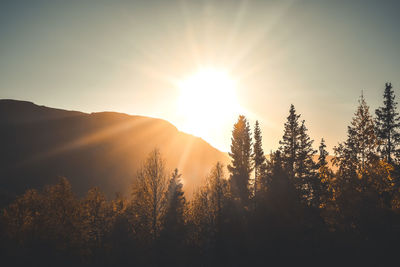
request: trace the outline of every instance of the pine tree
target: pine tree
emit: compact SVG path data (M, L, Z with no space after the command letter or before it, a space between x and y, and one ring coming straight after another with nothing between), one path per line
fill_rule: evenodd
M315 185L316 166L313 160L313 157L316 153L312 146L313 142L307 133L308 129L306 128L304 119L299 125L300 115L296 114L295 105L291 105L287 119L287 121L284 126L284 134L280 142L281 146L279 149L281 153L284 162L284 166L291 181L303 199L310 203L313 197L313 188Z
M232 133L232 138L231 151L229 154L232 159L231 164L227 167L230 173L230 177L231 185L232 192L235 198L241 201L244 206L247 206L250 196L249 192L249 188L250 176L253 168L252 165L251 154L252 156L252 143L249 124L244 115L240 115L237 122L234 126Z
M210 199L210 205L216 226L218 232L221 231L221 227L223 214L223 208L228 197L228 185L225 179L224 169L223 171L224 165L218 162L213 168L210 173L207 179L207 185L209 193Z
M295 106L292 104L290 108L289 115L287 118L287 122L284 125L284 134L281 141L279 142L281 146L279 149L284 160L285 168L287 170L289 177L294 178L295 174L295 168L296 156L298 148L299 124L298 120L300 116L296 114Z
M166 199L167 205L165 219L165 227L168 231L178 233L180 227L182 227L184 223L184 212L186 201L184 194L183 187L181 180L181 174L179 174L178 169L175 169L171 176L166 194Z
M340 216L338 216L341 226L350 230L363 231L367 227L371 227L370 222L379 217L378 212L385 202L390 203L389 193L392 189L392 179L390 175L391 165L386 162L379 159L378 152L378 142L375 133L375 128L374 123L363 95L360 96L359 105L348 129L347 140L334 149L335 153L334 164L339 167L336 177L335 186L335 201L337 208L340 212Z
M397 104L394 93L391 83L386 83L383 97L384 97L383 107L378 108L375 112L376 116L375 125L376 123L376 132L380 145L379 149L381 154L381 158L386 160L388 163L397 162L397 158L399 155L400 134L399 130L400 126L400 119L399 114L397 111Z
M178 263L182 257L176 257L176 254L182 252L186 231L184 215L186 202L183 189L183 185L181 181L181 174L179 174L178 169L175 169L171 176L166 193L165 202L166 200L166 210L164 222L164 227L160 235L160 243L159 241L160 248L164 257L157 259L160 260L159 264L172 265L182 265Z
M298 144L295 162L295 173L297 178L304 179L313 175L316 169L316 166L313 160L313 156L318 152L312 148L313 141L307 133L307 129L305 125L305 121L303 120L299 129Z
M319 153L318 162L317 164L318 168L324 168L328 165L327 158L327 157L329 154L326 150L326 146L324 138L322 138L320 144L319 149Z
M369 107L366 103L363 94L362 94L359 101L359 105L350 126L348 126L348 132L347 139L343 144L339 144L339 146L334 148L335 152L335 164L339 166L339 170L343 175L347 179L353 178L357 176L361 177L370 163L376 160L376 154L378 145L374 127L374 123L369 111Z
M263 186L261 185L265 182L266 172L266 160L262 146L262 138L260 126L258 121L256 121L254 129L254 138L253 153L254 173L255 173L254 177L253 192L255 200L257 197L257 193L261 190Z
M322 138L320 143L319 150L319 154L318 161L316 165L318 169L317 182L314 193L315 198L318 202L319 207L325 206L328 200L332 197L333 191L332 185L333 173L331 169L329 168L327 158L329 154L326 148L325 140Z
M295 176L296 178L294 182L296 186L296 188L300 191L302 196L309 204L313 204L317 199L316 194L319 188L319 181L316 174L317 167L313 160L314 155L318 152L312 148L313 141L307 133L307 129L305 125L305 121L303 120L299 128L298 145L295 162Z

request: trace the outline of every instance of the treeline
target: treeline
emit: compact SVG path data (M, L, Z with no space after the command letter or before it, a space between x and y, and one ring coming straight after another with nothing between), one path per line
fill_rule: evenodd
M158 150L152 151L138 172L129 196L118 195L109 201L98 188L91 189L82 200L75 197L67 180L63 179L56 185L46 187L41 191L30 189L1 212L1 244L2 258L8 265L45 266L240 266L262 265L283 266L289 265L326 266L381 266L398 264L400 229L400 174L400 120L391 83L386 83L383 105L372 116L363 95L347 130L347 139L334 148L333 164L336 170L331 170L324 138L316 150L305 123L292 104L290 108L279 149L266 157L263 152L260 125L256 122L252 134L248 120L240 115L232 130L231 163L226 168L217 162L206 178L204 185L197 189L190 201L185 198L181 175L177 169L170 173L166 170L164 160Z

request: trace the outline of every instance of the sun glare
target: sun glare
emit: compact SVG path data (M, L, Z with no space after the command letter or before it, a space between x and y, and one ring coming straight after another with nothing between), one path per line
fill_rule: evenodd
M222 131L221 126L226 122L235 118L240 111L240 107L236 91L237 83L226 71L212 68L207 68L200 70L179 83L180 92L179 105L181 115L185 118L185 125L183 130L201 137L205 138L210 135L213 131Z

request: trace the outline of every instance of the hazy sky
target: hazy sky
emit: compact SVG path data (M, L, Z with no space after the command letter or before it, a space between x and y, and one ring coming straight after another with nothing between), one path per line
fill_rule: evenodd
M28 100L42 105L91 112L108 110L164 118L183 130L182 111L177 108L179 89L170 81L184 79L204 65L226 70L238 83L237 92L240 104L245 109L252 125L257 118L262 126L265 150L276 149L283 132L283 127L291 102L306 121L310 134L317 142L324 136L330 149L346 137L346 128L355 110L358 98L362 89L372 111L380 105L385 81L391 81L400 99L400 1L325 1L321 0L275 1L110 1L90 0L71 1L8 1L0 0L0 98ZM237 118L234 113L231 119L214 128L205 139L213 145L225 151L229 150L231 123Z

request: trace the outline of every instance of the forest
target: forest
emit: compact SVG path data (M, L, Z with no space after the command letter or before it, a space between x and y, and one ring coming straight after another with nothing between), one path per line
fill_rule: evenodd
M362 94L347 129L347 138L333 149L334 153L330 158L323 138L317 144L310 138L305 120L291 104L278 149L268 154L263 151L262 136L258 120L252 128L246 117L241 115L233 126L230 153L231 162L227 167L218 161L190 199L185 194L182 175L178 169L167 171L162 151L155 148L149 153L132 183L129 195L116 194L112 200L97 188L90 189L82 199L75 195L67 176L54 185L49 185L40 190L29 189L0 211L0 247L3 266L339 266L383 266L397 264L398 258L400 231L400 119L392 83L386 83L381 106L372 113Z

